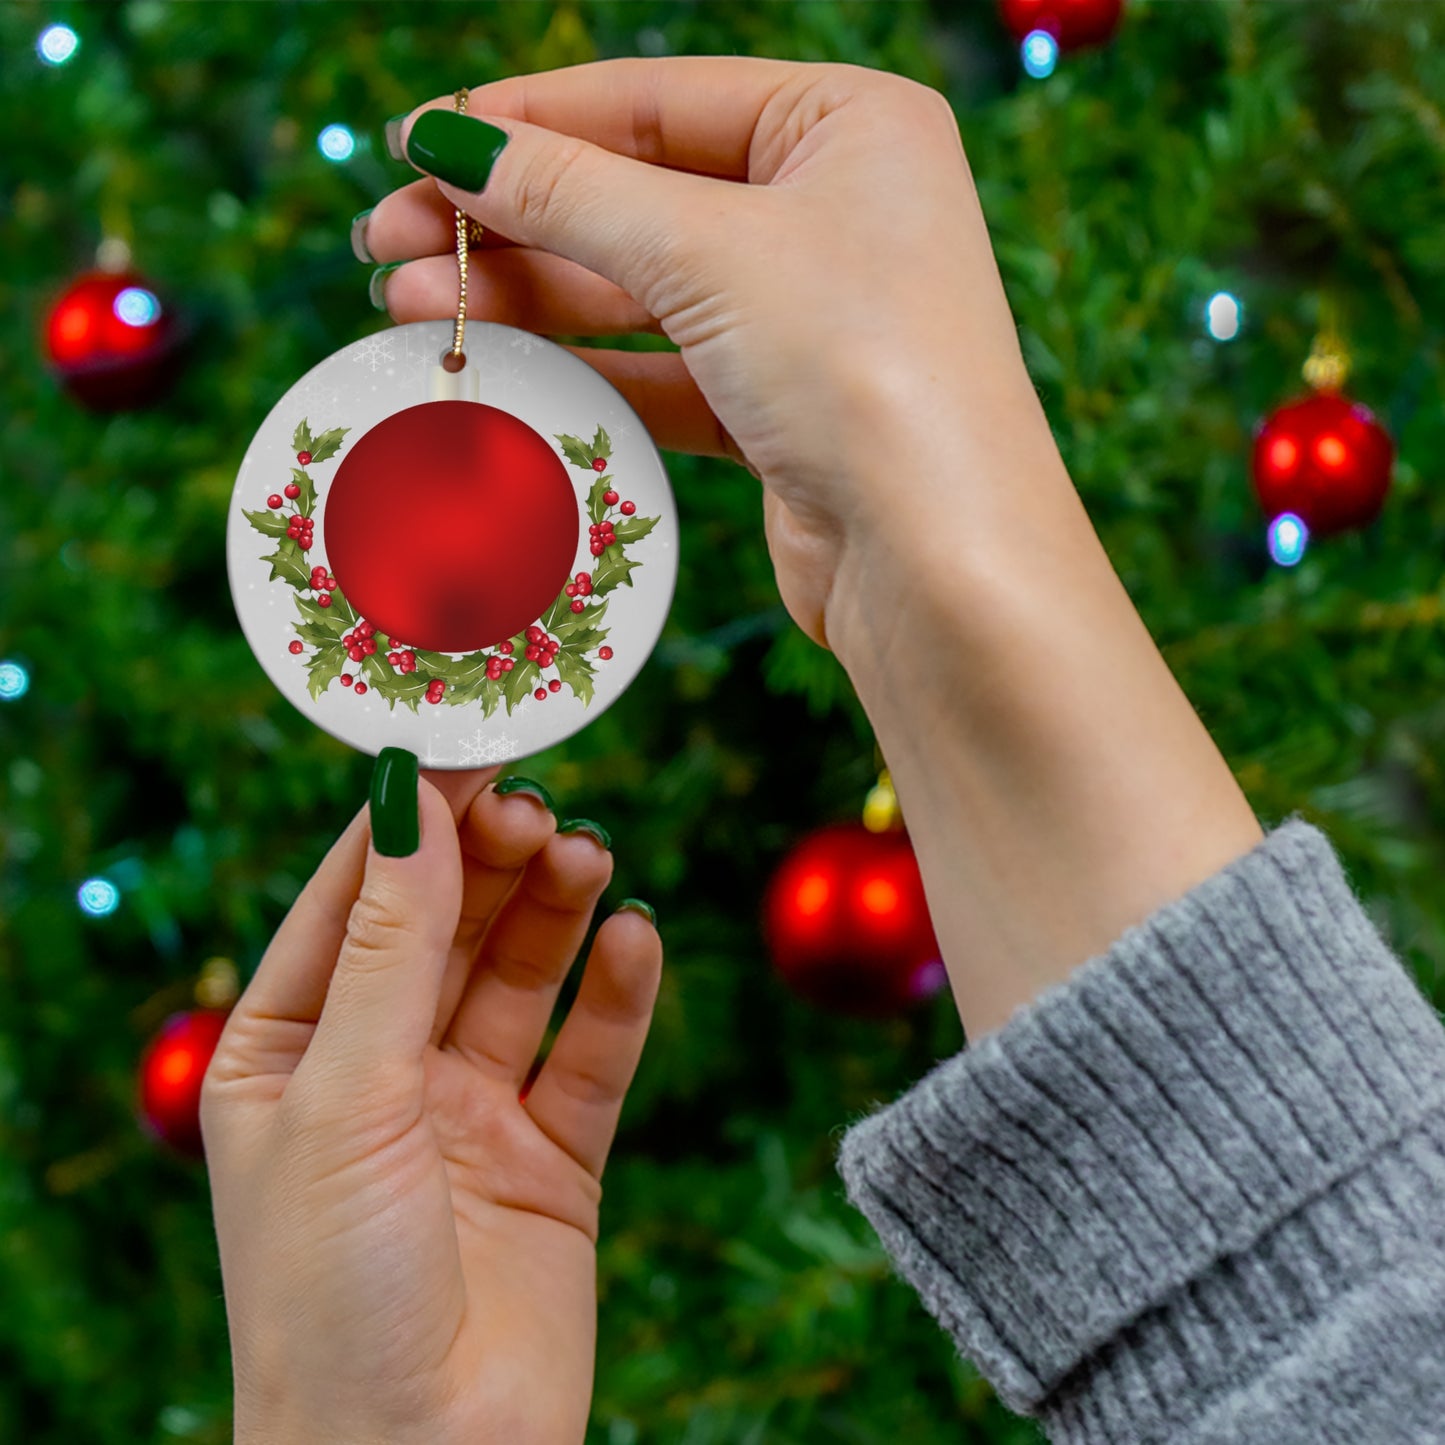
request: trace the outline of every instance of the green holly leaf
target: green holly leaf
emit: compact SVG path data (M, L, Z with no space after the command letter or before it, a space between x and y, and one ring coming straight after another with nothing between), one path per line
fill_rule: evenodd
M347 626L342 630L347 630L359 620L354 610L338 588L330 593L332 600L331 611ZM378 643L379 649L382 644Z
M590 704L594 691L593 684L594 670L590 660L580 653L574 653L565 649L558 653L555 662L557 673L563 683L571 687L574 694L586 704Z
M296 449L310 451L312 465L328 460L339 451L344 437L351 428L333 428L314 438L309 446Z
M566 638L558 655L570 655L577 656L584 655L596 649L605 641L609 633L609 629L592 626L577 632Z
M425 698L427 682L418 673L402 675L395 672L387 666L385 679L377 684L377 690L393 711L397 701L408 707L414 712L419 711L419 704Z
M551 631L565 646L570 644L575 635L580 632L596 626L606 609L606 602L589 602L581 613L572 613L569 606L563 617Z
M299 548L294 541L284 537L277 551L260 559L271 564L270 581L283 580L298 588L308 588L310 584L310 574Z
M644 517L635 515L630 517L626 517L614 524L614 533L619 544L629 544L640 540L648 535L660 521L660 517Z
M254 529L266 536L278 538L287 536L288 521L282 512L269 509L255 511L243 511L243 515Z
M603 500L604 493L612 488L612 478L606 474L597 476L589 492L587 506L589 518L592 523L600 522L607 509L607 505Z
M516 705L531 693L540 677L540 670L536 662L523 658L518 660L512 672L503 674L501 687L509 716Z
M620 585L632 586L630 572L642 564L625 557L621 543L606 549L599 560L600 565L593 575L593 595L603 595Z
M334 641L321 646L307 659L308 681L308 690L313 700L320 698L348 664L345 651Z
M297 453L312 450L313 440L309 427L308 419L303 418L293 433L292 451Z
M339 638L348 628L344 619L334 614L334 606L323 608L316 599L299 596L296 599L298 610L304 619L322 628L332 637Z
M566 434L553 434L559 443L568 461L573 465L590 471L592 454L587 446L580 438Z
M313 514L317 498L314 484L306 472L300 468L292 467L292 481L300 488L300 495L294 502L298 514L309 517Z
M596 430L592 444L591 453L594 459L598 457L606 459L611 457L611 444L607 433L599 424Z

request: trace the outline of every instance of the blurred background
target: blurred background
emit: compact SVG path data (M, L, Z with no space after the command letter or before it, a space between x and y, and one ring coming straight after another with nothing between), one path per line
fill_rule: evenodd
M185 1148L185 1091L199 1074L174 1021L242 986L299 886L366 795L371 763L315 729L272 690L235 623L223 558L224 518L241 455L270 406L317 360L386 324L347 245L350 218L413 174L385 156L383 120L456 86L608 56L736 53L881 66L942 89L956 110L1031 368L1080 492L1134 600L1267 824L1298 811L1330 832L1378 922L1438 1003L1445 964L1442 588L1445 317L1445 8L1436 4L1134 0L1087 35L1005 0L794 3L118 3L0 6L0 418L0 1440L60 1445L230 1441L230 1364L204 1164ZM682 571L669 625L636 686L581 734L516 769L546 782L566 814L602 819L616 840L612 904L631 893L655 903L669 958L656 1021L605 1184L595 1445L1031 1441L890 1270L869 1226L847 1205L831 1159L842 1128L964 1044L947 992L880 1005L858 972L917 979L919 934L838 964L831 988L810 990L786 934L764 930L761 906L778 871L826 854L825 824L893 846L858 820L881 761L844 674L786 618L764 548L758 483L730 463L666 454L682 517Z

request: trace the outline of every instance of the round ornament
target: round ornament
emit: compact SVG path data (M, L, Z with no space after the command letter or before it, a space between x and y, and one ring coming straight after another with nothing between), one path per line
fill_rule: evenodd
M764 931L775 968L794 993L832 1011L862 1018L898 1014L936 994L946 981L914 853L905 831L874 832L859 822L828 826L804 838L781 864L770 883L764 902Z
M139 1116L147 1130L182 1153L198 1157L204 1153L200 1125L200 1097L202 1084L230 1011L204 1008L172 1015L153 1038L142 1057L138 1070Z
M175 317L145 279L131 272L99 270L80 276L61 294L48 314L45 327L45 347L49 363L73 397L95 410L118 410L141 406L155 399L171 381L178 357L180 336Z
M1038 30L1052 36L1061 51L1069 51L1107 41L1116 29L1123 10L1123 0L999 0L999 12L1003 22L1015 39L1021 42Z
M396 745L413 751L428 769L475 768L535 753L577 732L616 700L641 669L661 633L677 580L677 511L660 454L635 412L604 377L567 349L529 332L494 323L468 323L464 363L445 356L455 334L451 321L409 323L355 342L319 364L284 395L260 427L242 463L230 508L227 551L233 601L252 651L289 701L326 731L365 753Z
M1333 391L1320 391L1277 408L1260 426L1253 445L1252 474L1256 494L1266 515L1272 519L1288 512L1303 520L1310 534L1321 536L1365 526L1376 518L1388 493L1394 450L1390 437L1369 409Z

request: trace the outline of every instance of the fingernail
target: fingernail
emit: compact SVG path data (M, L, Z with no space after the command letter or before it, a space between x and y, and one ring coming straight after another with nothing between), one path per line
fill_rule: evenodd
M375 308L382 311L386 311L385 291L386 279L389 274L405 262L395 262L380 266L372 273L369 283L368 291L371 302Z
M414 165L444 181L468 192L480 192L485 186L494 164L509 138L504 131L484 121L451 111L432 109L424 112L414 124L406 141L406 156Z
M387 151L394 160L401 161L405 160L402 144L401 135L402 127L409 112L391 117L385 122L384 131L385 142Z
M616 911L633 911L643 915L655 928L656 922L656 914L654 909L643 900L632 898L622 900Z
M503 796L520 793L535 797L550 811L555 813L556 809L554 801L548 790L540 783L524 777L513 775L502 780L494 785L494 793Z
M394 747L385 747L378 756L373 773L370 798L370 814L373 842L377 852L385 856L402 857L416 853L419 844L418 758L411 751Z
M371 254L366 241L366 232L367 224L374 208L367 208L356 215L351 222L350 233L350 243L354 254L359 261L368 264L375 264L375 257Z
M604 827L593 820L579 818L565 821L558 826L557 832L562 834L577 833L585 833L593 837L602 848L611 850L611 836Z

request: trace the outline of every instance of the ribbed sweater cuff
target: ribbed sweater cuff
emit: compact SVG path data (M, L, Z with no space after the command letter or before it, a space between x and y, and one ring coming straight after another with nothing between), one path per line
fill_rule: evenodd
M1206 1385L1210 1362L1262 1353L1240 1348L1240 1332L1269 1333L1272 1309L1327 1306L1331 1230L1348 1259L1376 1257L1396 1217L1388 1204L1372 1203L1371 1162L1388 1150L1441 1159L1422 1123L1445 1103L1445 1036L1438 1019L1362 911L1327 838L1297 819L1137 928L978 1044L940 1064L899 1100L854 1125L843 1138L838 1163L849 1195L934 1315L1015 1410L1077 1416L1107 1407L1113 1427L1060 1431L1070 1438L1144 1439L1155 1432L1129 1403ZM1092 1372L1114 1372L1104 1407ZM1301 1286L1310 1269L1327 1277Z

